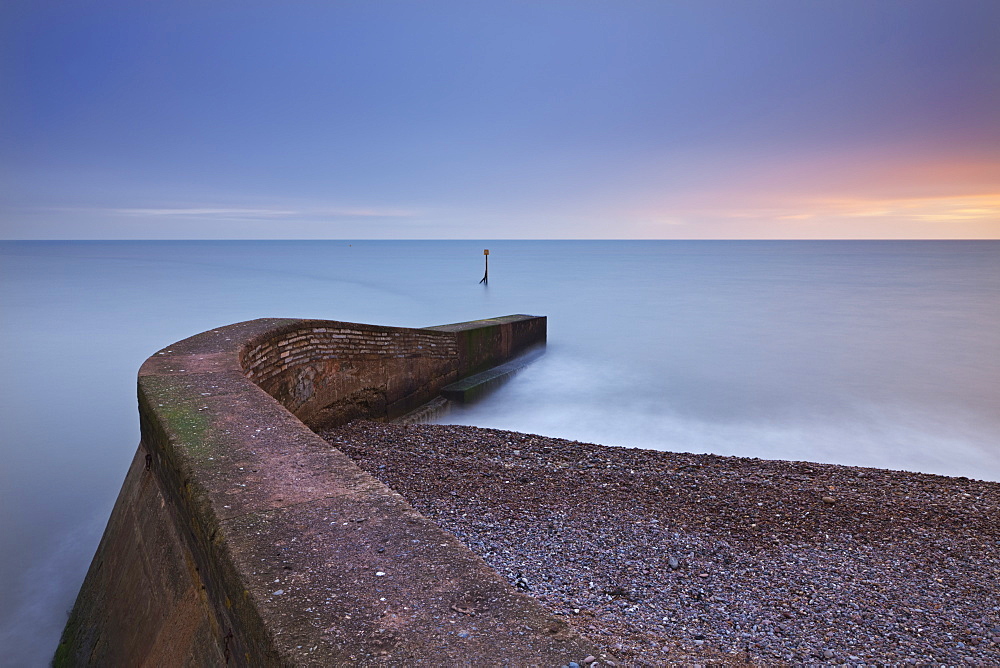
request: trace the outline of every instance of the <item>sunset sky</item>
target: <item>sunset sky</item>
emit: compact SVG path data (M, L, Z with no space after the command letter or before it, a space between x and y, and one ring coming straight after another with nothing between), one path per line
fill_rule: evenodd
M0 239L433 238L1000 238L1000 0L589 1L137 2L6 0L0 6Z

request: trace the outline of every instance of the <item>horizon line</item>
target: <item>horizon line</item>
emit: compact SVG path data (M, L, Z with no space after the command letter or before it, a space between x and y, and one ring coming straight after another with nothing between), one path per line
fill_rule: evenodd
M1000 241L999 237L914 237L910 238L882 237L774 238L747 237L707 238L616 238L608 237L564 238L560 237L546 238L345 238L313 237L275 238L271 237L257 238L236 238L232 237L212 238L21 238L0 238L0 242L191 242L283 242L427 242L455 241L468 242L562 242L572 241L587 242L722 242L741 241L764 242L861 242L982 241Z

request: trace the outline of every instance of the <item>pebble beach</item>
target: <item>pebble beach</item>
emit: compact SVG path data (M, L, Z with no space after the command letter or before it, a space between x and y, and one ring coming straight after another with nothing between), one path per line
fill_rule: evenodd
M477 427L357 421L320 434L483 558L497 572L628 665L951 665L1000 666L1000 483L916 473L805 462L776 461L612 447Z

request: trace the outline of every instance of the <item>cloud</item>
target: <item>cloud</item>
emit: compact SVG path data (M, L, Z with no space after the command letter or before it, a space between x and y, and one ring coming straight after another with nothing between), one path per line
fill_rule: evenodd
M191 215L198 216L209 215L220 215L227 216L232 215L265 216L286 216L295 214L295 211L288 210L254 209L232 208L121 208L119 209L107 209L108 212L126 215L149 216L164 216L177 215L184 216Z
M796 200L767 207L689 209L685 214L703 217L784 220L810 220L824 218L892 218L898 220L951 222L961 221L992 220L1000 223L1000 193L975 195L932 197L885 198L821 198Z
M157 218L170 217L187 218L191 217L227 220L250 219L296 219L378 217L410 217L416 215L413 211L398 209L366 208L254 208L202 207L168 207L164 208L107 208L103 212L134 217L146 217Z
M366 207L249 207L204 205L200 206L121 207L31 207L39 211L80 214L154 220L161 224L172 220L179 222L196 220L207 221L266 221L270 220L307 221L366 218L410 218L419 215L415 210L399 208Z
M230 239L397 238L434 237L427 233L427 212L412 208L385 206L340 206L308 202L248 203L243 205L226 203L181 201L175 203L166 198L152 206L142 206L147 202L123 201L118 206L102 204L86 205L0 207L0 239Z

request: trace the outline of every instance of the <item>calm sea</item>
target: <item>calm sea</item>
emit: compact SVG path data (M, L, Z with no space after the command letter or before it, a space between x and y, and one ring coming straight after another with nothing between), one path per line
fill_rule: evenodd
M337 242L2 242L0 251L0 665L47 665L138 441L134 375L144 359L162 346L215 326L258 317L311 317L404 326L426 326L514 313L549 316L548 353L483 403L442 420L525 431L615 445L874 466L1000 480L1000 242ZM490 285L481 285L484 246L490 249Z

